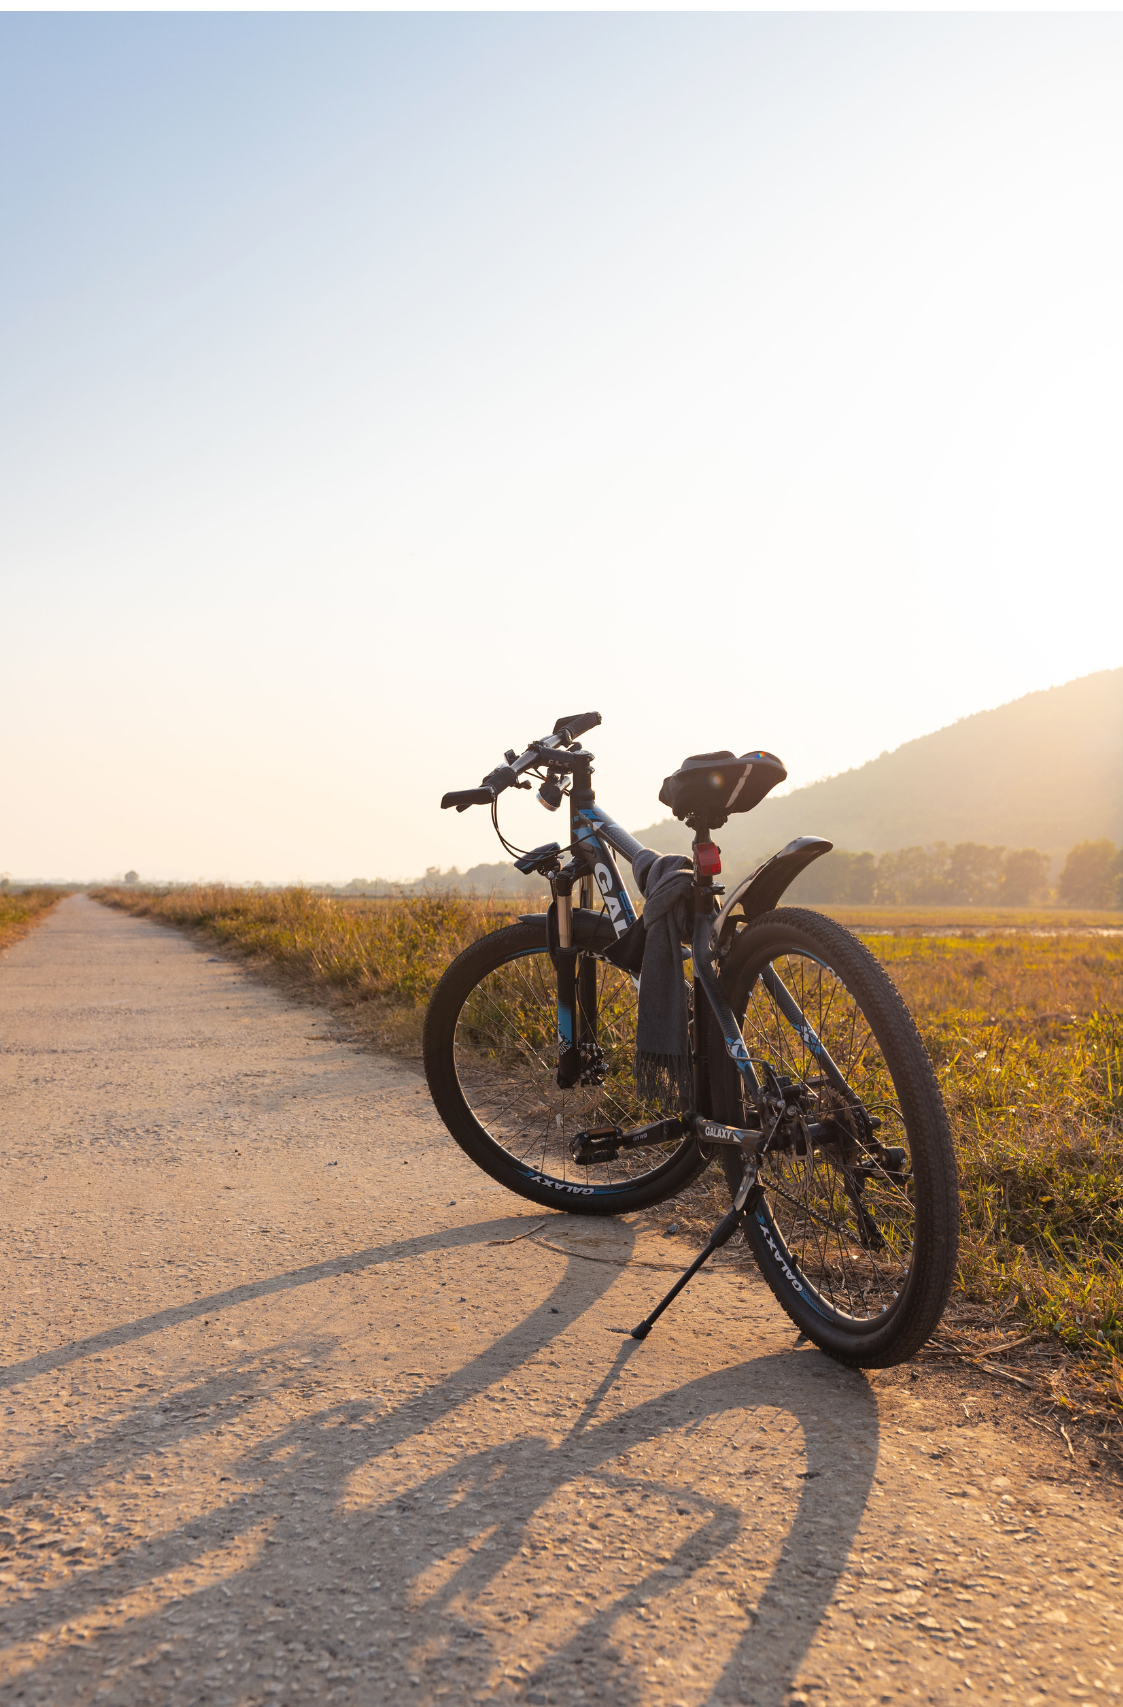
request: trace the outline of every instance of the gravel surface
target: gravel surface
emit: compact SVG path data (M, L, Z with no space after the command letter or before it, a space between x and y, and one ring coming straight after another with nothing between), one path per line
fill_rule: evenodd
M0 1071L6 1271L0 1558L3 1698L53 1704L595 1702L697 1707L704 1703L1101 1702L1123 1683L1123 1625L1118 1612L1119 1491L1057 1445L996 1381L922 1366L862 1376L803 1346L762 1285L729 1269L698 1279L643 1345L624 1338L692 1251L639 1216L608 1224L538 1211L494 1186L447 1140L416 1071L353 1046L321 1010L296 1004L176 932L77 897L0 958Z

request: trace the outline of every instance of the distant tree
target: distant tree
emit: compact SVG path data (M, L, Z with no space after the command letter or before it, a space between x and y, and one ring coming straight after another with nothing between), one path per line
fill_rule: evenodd
M995 904L999 898L1003 878L1004 848L972 843L960 843L951 850L944 879L948 901L952 904L982 906Z
M866 903L872 901L874 894L876 871L876 863L873 854L868 852L847 855L847 891L845 899L852 903Z
M1049 863L1048 856L1031 847L1006 853L1003 869L1000 898L1003 905L1026 906L1041 898L1047 882Z
M443 873L439 866L431 866L426 868L424 875L410 886L416 892L435 891L442 892L455 890L462 880L459 870L455 866Z
M880 903L894 905L954 905L991 906L999 904L1025 905L1044 888L1049 864L1047 856L1032 848L1007 853L1003 847L966 842L952 846L939 842L927 847L909 847L880 855L874 874L874 896Z
M931 848L911 847L884 854L877 861L874 890L875 898L885 905L943 904L948 898L947 872L950 861L950 852L945 843L936 843Z
M134 885L139 881L138 874L135 870L130 870L125 875L124 881L128 885Z
M814 903L866 903L873 899L876 864L874 856L871 852L853 853L835 850L816 861L802 872L792 885L791 896L794 901Z
M1120 874L1119 851L1109 838L1081 842L1070 850L1060 877L1058 889L1059 899L1066 905L1084 907L1106 908L1120 905L1119 878Z

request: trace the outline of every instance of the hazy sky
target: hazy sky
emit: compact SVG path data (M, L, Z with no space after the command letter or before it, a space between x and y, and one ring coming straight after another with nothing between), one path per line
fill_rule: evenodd
M500 15L8 15L0 18L3 758L0 868L19 875L341 879L502 857L483 812L441 815L437 803L568 712L596 707L599 797L628 825L652 821L660 779L688 753L717 746L776 750L798 785L1021 693L1121 662L1123 399L1123 20L1116 16ZM550 840L557 825L522 795L505 817L515 839Z

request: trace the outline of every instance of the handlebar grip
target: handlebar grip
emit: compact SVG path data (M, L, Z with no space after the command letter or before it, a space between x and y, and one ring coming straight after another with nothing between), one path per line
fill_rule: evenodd
M482 779L481 787L492 790L495 795L510 787L518 785L518 775L509 763L498 767Z
M473 789L446 793L441 799L441 810L455 807L459 813L476 804L491 804L496 796L491 787L482 787Z
M564 738L567 742L578 739L581 735L600 724L602 720L600 712L576 714L558 720L554 727L553 733Z

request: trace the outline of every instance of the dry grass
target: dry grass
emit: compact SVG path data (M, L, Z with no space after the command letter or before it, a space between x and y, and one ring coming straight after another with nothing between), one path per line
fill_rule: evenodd
M966 1359L1119 1439L1118 1419L1123 1418L1123 937L1116 914L1110 936L1094 914L1061 931L1052 913L1046 935L1036 915L1024 929L981 930L979 917L928 910L886 935L884 909L854 909L848 922L887 966L917 1020L940 1076L957 1147L963 1207L959 1285L938 1339L922 1356ZM688 1195L659 1214L700 1232L723 1208L721 1190L712 1168Z
M50 886L41 886L16 892L0 891L0 951L28 933L68 891Z
M964 1211L960 1289L942 1340L931 1352L1007 1361L1006 1377L1075 1412L1123 1414L1123 941L1117 915L1008 914L1003 912L836 908L887 965L919 1022L944 1087L959 1155ZM248 891L215 887L156 892L100 891L99 899L194 930L272 970L292 986L346 1009L355 1031L381 1046L416 1057L427 996L450 958L475 937L528 910L526 902L474 900L452 895L347 902L302 891ZM718 1171L712 1168L688 1194L658 1211L657 1220L691 1230L710 1225L725 1208L726 1194Z
M410 1058L419 1058L425 1004L448 963L470 942L536 908L524 899L474 899L453 893L412 896L399 899L337 899L300 888L271 891L208 884L161 891L112 887L93 891L96 900L185 928L251 959L259 969L270 971L291 987L329 1002L338 1011L346 1011L352 1027L368 1040Z
M1039 1338L1025 1343L1012 1373L1076 1410L1087 1402L1123 1413L1123 974L1123 936L1051 935L870 938L916 1016L940 1075L956 1138L964 1203L960 1324L978 1355L992 1341L1031 1329ZM1059 1346L1078 1357L1058 1360L1051 1348Z

